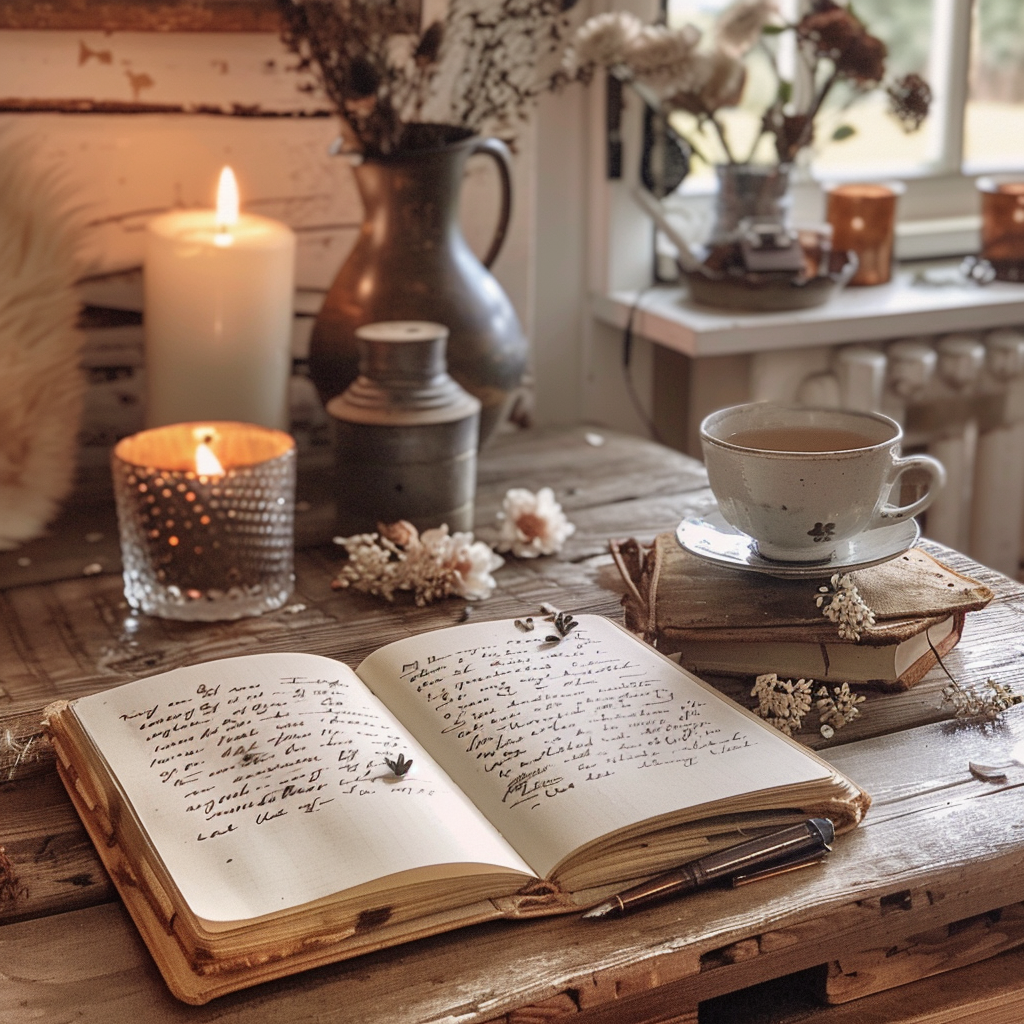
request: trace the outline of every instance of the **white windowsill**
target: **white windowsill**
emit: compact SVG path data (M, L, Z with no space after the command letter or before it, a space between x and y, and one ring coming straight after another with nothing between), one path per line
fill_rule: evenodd
M899 268L890 285L845 289L817 308L773 313L753 313L714 309L690 303L685 285L658 286L640 294L639 304L633 318L634 334L693 357L760 352L845 343L878 341L919 335L981 330L1024 323L1024 285L998 282L983 287L963 280L957 272L958 260L915 264ZM624 330L638 294L635 290L592 295L591 309L597 320ZM928 284L920 279L922 273L928 273Z

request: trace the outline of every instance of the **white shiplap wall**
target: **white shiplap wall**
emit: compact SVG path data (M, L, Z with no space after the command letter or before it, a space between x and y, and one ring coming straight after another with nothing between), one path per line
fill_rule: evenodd
M286 221L300 233L298 284L305 289L325 289L350 246L362 212L345 159L328 156L327 148L337 134L334 120L320 101L298 91L292 60L274 35L229 33L101 33L0 31L0 112L0 125L7 132L36 139L40 163L59 169L86 208L89 225L88 252L93 275L139 265L143 225L154 213L177 206L212 205L216 177L223 163L231 163L238 175L245 207ZM464 192L464 223L470 243L483 249L496 212L495 180L487 161L477 162ZM260 116L201 113L40 113L41 108L112 107L135 104L172 108L259 112ZM527 301L526 273L506 258L496 270L521 313ZM517 188L517 209L508 253L523 256L522 234L529 219L530 188Z
M138 310L141 306L141 264L144 227L151 215L176 207L211 206L219 169L229 162L238 174L244 207L286 221L298 234L296 356L302 357L314 313L353 241L362 214L348 162L327 152L338 131L322 99L299 91L292 58L273 34L34 31L0 31L0 145L28 137L39 171L57 171L72 192L85 216L87 268L82 297L90 304ZM559 251L557 267L545 269L545 247L537 241L535 129L526 126L517 146L513 219L503 252L492 269L515 305L528 335L534 336L537 281L549 312L565 306L556 331L541 329L545 369L537 418L564 422L574 418L579 375L574 317L580 302L575 273ZM139 364L141 328L129 326L92 331L86 360L101 391L93 395L90 413L98 443L109 439L106 417L127 417L118 432L138 426L138 372L108 364ZM472 161L463 190L462 222L469 243L479 254L488 246L498 212L498 185L492 162L482 156ZM556 213L579 235L578 215L559 201ZM562 165L549 154L545 176L552 183Z

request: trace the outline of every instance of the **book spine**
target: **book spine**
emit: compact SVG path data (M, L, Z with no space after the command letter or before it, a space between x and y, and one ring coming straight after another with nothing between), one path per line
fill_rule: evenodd
M966 612L958 612L953 616L954 620L952 631L909 667L895 682L879 684L880 688L895 692L907 690L920 682L931 669L937 666L941 658L945 657L957 644L961 639L966 616Z

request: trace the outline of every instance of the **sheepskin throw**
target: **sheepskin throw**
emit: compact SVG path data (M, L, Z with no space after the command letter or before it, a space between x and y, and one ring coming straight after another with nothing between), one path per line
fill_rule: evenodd
M30 146L0 132L0 548L11 548L41 534L74 483L75 452L85 381L79 365L83 334L75 327L80 303L74 286L79 273L80 223L70 208L67 192L52 175L40 174Z

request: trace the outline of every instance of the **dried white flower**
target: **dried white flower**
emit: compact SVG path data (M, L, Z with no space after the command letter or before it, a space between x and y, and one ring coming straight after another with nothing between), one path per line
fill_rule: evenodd
M642 20L627 12L611 12L598 15L588 20L577 30L571 47L565 52L564 67L574 75L578 69L596 66L609 67L622 63L629 45L644 29Z
M680 82L673 82L665 100L671 108L685 110L695 114L713 113L724 107L735 106L739 104L746 81L747 70L742 61L720 49L707 54L699 53L695 54L686 74Z
M952 706L956 718L972 718L995 719L1001 712L1014 705L1024 702L1024 696L1016 693L1009 685L998 683L989 677L985 684L992 693L986 693L973 686L963 686L951 678L951 682L942 690L942 704Z
M630 69L633 79L657 91L674 91L687 85L693 74L695 50L700 40L700 31L690 24L674 30L661 25L645 26L638 36L631 41L622 62Z
M776 673L766 673L756 677L755 684L750 694L758 698L757 714L775 728L790 736L801 727L804 715L809 711L811 704L811 689L814 681L809 679L787 680L779 680Z
M496 584L491 573L504 564L504 560L481 541L475 541L472 532L449 534L447 525L419 533L411 523L402 521L379 528L381 532L334 539L348 551L349 558L331 585L340 589L348 588L392 600L397 591L413 591L417 606L454 594L469 600L483 600L490 596Z
M839 637L856 641L860 639L863 629L875 625L875 616L859 593L850 575L832 575L829 586L819 586L815 603L829 620L838 624Z
M575 527L566 517L551 488L543 487L535 494L527 489L519 488L510 489L505 495L502 509L498 514L500 533L496 547L499 552L510 552L520 558L529 558L556 553L561 549L566 539L575 532Z
M728 55L739 58L748 52L758 41L765 26L770 23L778 12L777 4L772 0L738 0L722 12L717 21L714 30L716 45Z
M865 696L851 693L848 683L844 682L840 686L834 687L831 695L827 687L823 686L815 693L817 699L815 703L821 719L823 736L826 726L836 730L841 729L860 715L859 705L865 701Z

